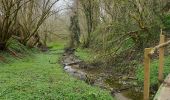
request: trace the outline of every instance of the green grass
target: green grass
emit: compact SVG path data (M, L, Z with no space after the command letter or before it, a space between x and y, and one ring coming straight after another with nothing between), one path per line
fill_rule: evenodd
M84 49L78 48L75 53L76 57L77 56L82 60L86 62L91 62L92 61L94 56L93 52L88 49Z
M14 60L11 60L7 63L0 63L0 100L111 100L113 99L109 93L109 92L105 90L101 90L100 88L91 86L86 84L85 82L77 80L73 78L63 71L63 70L60 64L56 63L57 64L51 64L48 62L56 62L58 61L60 56L62 55L58 54L64 52L60 49L63 49L63 43L61 44L62 43L55 45L53 49L58 49L58 50L50 52L45 53L35 52L30 56L26 56L26 57L22 59L10 58ZM9 58L11 57L6 57Z
M150 77L151 82L151 86L153 86L157 84L158 84L158 66L159 64L157 59L155 60L151 63L151 69L150 67L151 71L150 74L151 72L151 79ZM144 70L143 66L141 66L137 69L136 76L140 84L143 85L144 79ZM164 72L164 76L166 77L170 72L170 56L166 56L168 57L165 57Z

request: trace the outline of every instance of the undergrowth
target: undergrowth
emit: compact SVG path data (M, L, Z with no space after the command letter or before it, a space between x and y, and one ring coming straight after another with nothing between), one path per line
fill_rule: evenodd
M159 63L157 59L155 59L155 60L151 62L151 66L150 71L151 69L150 73L151 77L150 75L151 86L154 86L158 84L158 67ZM144 79L144 69L143 65L140 65L136 72L136 76L138 80L139 84L143 85ZM165 59L164 63L165 61L164 68L164 77L166 77L170 72L170 60L169 62L170 56L166 56Z
M78 48L75 53L76 57L77 56L82 60L86 62L90 63L94 60L95 54L89 49L84 49Z
M28 56L32 56L34 52L35 53L40 52L37 48L30 48L26 46L23 45L16 40L14 39L10 39L7 45L8 45L8 47L6 51L0 51L0 56L1 60L0 58L0 63L3 64L12 62L16 60L22 59L24 57Z
M55 46L52 47L52 51L46 52L47 53L43 53L36 51L28 50L25 46L22 49L24 53L26 49L32 55L26 55L25 57L21 58L12 57L10 54L6 53L5 54L1 52L1 54L6 58L11 59L13 59L9 61L4 63L5 62L0 62L0 99L3 100L82 100L113 100L112 96L110 95L108 91L104 90L99 89L101 88L91 86L86 84L86 83L73 78L63 71L62 67L57 63L63 51L63 43L55 44L50 44ZM13 46L16 51L15 46L19 49L20 49L17 44Z

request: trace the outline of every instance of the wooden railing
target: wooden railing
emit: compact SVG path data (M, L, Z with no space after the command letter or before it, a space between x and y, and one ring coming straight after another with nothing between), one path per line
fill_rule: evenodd
M161 30L160 41L159 45L158 45L153 48L145 48L144 57L144 100L149 100L150 86L150 67L151 57L155 52L155 51L159 50L159 61L158 76L159 84L161 84L162 83L164 79L162 78L164 78L163 74L164 58L164 51L165 45L166 47L169 43L170 45L170 41L165 42L165 37L166 36L162 35L162 31Z

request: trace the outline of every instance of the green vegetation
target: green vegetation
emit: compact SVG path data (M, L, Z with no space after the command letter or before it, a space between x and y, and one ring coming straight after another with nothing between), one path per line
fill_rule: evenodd
M34 48L29 48L20 43L16 40L14 39L10 39L8 43L8 50L6 51L1 51L0 53L0 57L2 56L3 59L4 57L4 62L0 60L0 66L3 64L11 63L17 60L22 60L20 59L27 56L28 57L32 56L34 52L38 52L37 53L39 52L38 49Z
M151 79L150 77L151 81L151 86L154 86L158 84L158 66L159 64L157 59L155 60L151 63ZM144 81L144 69L142 65L137 69L136 76L137 77L140 84L142 85ZM170 60L169 62L170 56L168 56L165 58L164 71L164 76L166 77L170 72L170 66L169 68L170 64Z
M94 58L95 54L89 49L84 49L78 48L75 53L76 57L77 56L82 60L87 62L91 62Z
M90 84L102 83L98 85L103 85L105 79L115 76L113 80L119 81L119 84L131 86L134 86L133 77L138 77L139 88L143 87L144 75L143 68L141 64L143 57L143 49L156 46L159 42L160 33L166 36L166 41L168 40L170 31L170 2L167 0L1 0L0 5L0 99L70 99L93 99L113 99L107 91L99 89L98 87L92 87L81 81L76 80L64 72L62 67L58 62L61 55L63 54L64 62L74 68L79 72L79 70L83 70L83 74L85 72L89 74L94 71L100 73L90 75L86 75ZM156 87L158 74L158 60L153 60L151 68L151 83L152 87ZM165 76L170 72L169 63L170 56L166 57L165 70ZM82 63L77 63L78 59L71 53L75 50L75 55L85 62ZM120 88L116 88L116 91L121 91L122 87ZM65 46L66 52L66 54L63 50ZM74 75L78 73L73 70ZM49 51L45 53L39 51ZM136 88L134 92L139 92ZM167 54L166 49L164 54Z
M168 13L164 18L163 22L165 27L167 28L165 29L169 29L170 27L170 15Z
M13 58L13 60L9 60L8 63L0 63L0 99L3 100L9 100L13 99L18 100L18 99L23 100L40 100L38 99L45 100L81 100L79 99L88 100L111 100L113 99L109 93L108 91L102 90L97 87L92 87L86 84L85 82L74 79L63 71L61 66L58 63L54 64L50 64L56 62L60 59L58 58L62 55L59 54L63 52L63 50L61 50L63 46L63 43L59 43L61 44L56 44L53 49L54 51L43 53L29 51L35 54L31 54L31 56L27 56L22 59L17 58Z

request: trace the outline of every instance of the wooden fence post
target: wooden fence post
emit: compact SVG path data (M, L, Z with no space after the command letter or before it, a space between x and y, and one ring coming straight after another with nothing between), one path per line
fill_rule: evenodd
M149 100L150 86L150 63L151 57L149 55L150 51L151 53L152 48L147 48L145 49L144 58L144 100Z
M160 47L162 48L159 48L159 67L158 71L159 75L158 74L159 86L162 82L164 77L163 74L164 60L164 47ZM160 35L160 44L164 43L165 41L165 36L164 35Z

